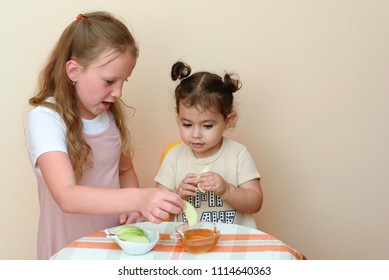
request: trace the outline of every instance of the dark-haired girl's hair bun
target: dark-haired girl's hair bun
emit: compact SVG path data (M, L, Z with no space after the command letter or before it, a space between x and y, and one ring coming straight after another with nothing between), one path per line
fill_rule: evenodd
M191 72L191 67L188 65L180 61L178 61L172 66L171 73L171 77L174 81L178 79L180 80L185 78L189 76Z
M226 73L223 78L224 86L227 92L229 92L233 93L237 91L241 88L242 85L241 82L238 77L232 77L237 75L235 74L230 74Z

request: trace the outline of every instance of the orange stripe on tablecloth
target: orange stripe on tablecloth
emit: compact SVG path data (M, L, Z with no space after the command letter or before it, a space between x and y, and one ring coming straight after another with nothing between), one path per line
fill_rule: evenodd
M68 248L75 248L100 249L117 250L121 250L121 248L117 243L113 242L80 242L76 241L71 243L66 246Z
M69 248L78 248L95 249L116 250L122 250L120 246L116 243L106 242L72 242L66 247ZM184 251L183 250L182 246L178 245L161 245L157 244L152 250L152 251L161 252L171 252L172 254L171 258L169 259L179 259L180 254Z
M121 248L117 243L113 242L80 242L76 241L67 245L67 248L77 248L96 249L117 250L121 250ZM154 250L162 252L182 252L182 248L181 245L164 245L158 244L152 249Z
M85 237L106 237L106 233L102 231L94 233L91 234L89 234Z

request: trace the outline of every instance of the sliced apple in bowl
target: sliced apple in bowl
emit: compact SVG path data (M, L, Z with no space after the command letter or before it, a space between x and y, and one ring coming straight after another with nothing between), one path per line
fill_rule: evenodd
M119 229L116 233L117 237L121 240L130 242L149 243L150 241L147 232L140 228L135 226L124 226L123 228Z
M117 227L104 230L105 231L107 238L114 240L123 250L126 253L132 255L139 255L144 254L148 252L154 248L157 243L159 239L159 234L157 230L145 229L132 225L126 225Z
M146 232L142 229L136 226L129 225L125 225L125 226L120 227L115 233L118 237L119 238L125 241L126 237L133 236L147 236Z

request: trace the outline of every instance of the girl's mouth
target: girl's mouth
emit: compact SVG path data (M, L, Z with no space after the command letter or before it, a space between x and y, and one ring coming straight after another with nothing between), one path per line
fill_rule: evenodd
M192 146L195 148L200 148L205 144L201 143L192 143Z
M104 109L108 110L110 107L111 103L109 102L107 102L103 101L102 104L104 108Z

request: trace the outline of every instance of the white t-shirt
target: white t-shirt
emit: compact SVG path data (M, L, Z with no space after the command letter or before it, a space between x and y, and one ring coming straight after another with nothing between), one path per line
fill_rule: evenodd
M67 153L66 136L66 126L60 115L52 109L44 106L39 106L32 109L29 115L26 127L26 139L31 161L36 170L40 173L39 168L36 163L40 155L50 151L61 151ZM91 120L82 119L83 125L83 134L96 134L106 130L109 125L109 118L106 111L104 113ZM53 103L53 99L52 97L47 100Z
M207 158L196 158L190 148L184 144L180 144L172 148L166 155L154 180L169 189L174 190L178 187L187 173L199 173L202 167L206 165L210 166L210 171L217 173L224 178L225 181L233 185L238 186L246 182L260 177L253 159L245 146L228 138L224 137L222 145L217 153ZM256 228L255 220L253 216L249 214L243 214L233 208L214 193L209 191L204 194L197 191L195 196L188 199L200 213L200 220L216 222L231 223L244 225ZM185 221L185 214L176 216L177 221Z

